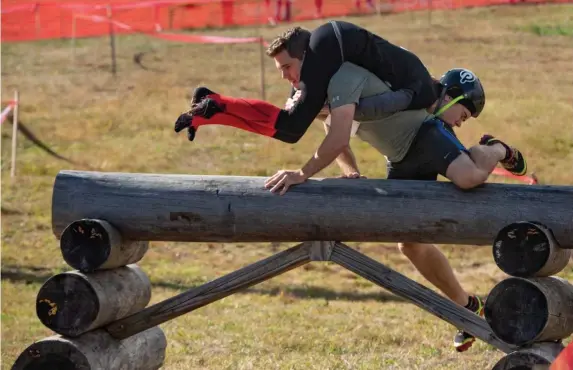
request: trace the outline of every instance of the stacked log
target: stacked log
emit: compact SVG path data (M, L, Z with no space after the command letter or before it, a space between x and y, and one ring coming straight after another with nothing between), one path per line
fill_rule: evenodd
M493 257L498 267L510 276L497 284L491 291L486 300L484 311L486 320L495 334L505 342L518 346L519 349L505 356L495 365L494 370L533 370L542 365L550 365L563 349L562 340L573 334L573 285L565 279L554 275L565 269L571 257L571 250L562 248L552 231L541 222L531 221L519 221L507 225L500 230L493 243Z
M36 311L38 319L56 334L33 343L21 353L13 366L13 370L59 368L95 370L100 369L112 369L155 370L162 366L165 358L166 338L162 330L155 326L121 339L114 338L104 327L109 324L143 310L151 300L151 284L149 278L136 263L141 260L148 248L148 242L124 240L120 232L108 221L97 219L80 219L72 222L65 228L60 237L60 248L64 259L74 270L54 275L41 286L36 299Z

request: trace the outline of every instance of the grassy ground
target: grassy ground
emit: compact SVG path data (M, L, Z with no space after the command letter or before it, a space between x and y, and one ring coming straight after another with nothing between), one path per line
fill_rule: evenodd
M186 106L190 90L201 83L226 94L260 97L259 49L253 45L182 45L136 35L118 38L118 77L109 74L108 39L81 39L77 44L75 67L71 65L72 52L69 40L2 45L2 94L5 102L17 87L22 97L20 119L55 151L91 167L70 165L47 155L20 135L17 178L9 178L11 128L7 123L2 129L2 361L8 367L28 344L53 333L41 325L35 314L35 297L42 282L57 272L69 270L59 254L57 241L50 231L51 186L59 169L93 169L109 171L269 176L281 168L298 168L312 153L324 133L318 124L296 145L289 145L229 128L203 126L192 144L172 131L173 121ZM480 342L462 356L450 348L454 328L366 281L329 263L313 263L161 325L169 338L165 369L379 369L489 369L503 354ZM377 17L350 18L420 55L437 77L450 67L461 66L474 70L485 83L488 104L480 119L466 124L458 134L470 146L485 132L494 133L525 151L531 168L545 184L573 184L573 144L571 92L573 81L572 6L561 5L487 8L433 13L431 26L426 12ZM140 263L153 282L153 303L284 249L289 245L156 243ZM442 246L465 288L483 295L506 276L495 267L489 246ZM351 244L365 253L420 282L427 284L393 245ZM359 141L351 142L363 172L368 177L385 177L385 166L379 154ZM271 60L265 59L267 99L282 106L289 87L280 81ZM210 34L253 36L260 32L255 29L214 31ZM259 30L268 40L286 26ZM143 69L131 60L137 52L144 52ZM331 166L318 176L339 175L336 166ZM571 265L559 275L573 280ZM491 181L508 181L494 176Z

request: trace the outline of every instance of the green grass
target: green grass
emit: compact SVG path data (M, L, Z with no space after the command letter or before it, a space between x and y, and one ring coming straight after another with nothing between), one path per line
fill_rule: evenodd
M573 24L555 25L543 25L533 24L523 28L526 30L535 34L539 36L573 36Z
M110 75L108 39L85 39L77 44L76 63L72 69L70 41L2 44L2 95L5 102L18 88L21 98L20 119L49 146L62 155L90 166L73 166L51 157L19 135L17 178L9 178L11 125L3 124L2 139L2 362L9 367L20 353L34 341L52 334L35 316L35 298L42 283L53 274L70 269L61 258L56 238L51 234L51 193L54 177L62 169L92 169L110 171L268 176L283 168L297 168L308 159L324 135L320 125L314 125L297 145L289 145L226 127L201 127L193 144L173 132L173 121L186 107L191 89L202 83L227 95L260 97L259 49L254 45L184 45L132 35L118 37L118 76ZM502 353L479 341L467 354L455 354L451 348L454 327L333 264L315 262L161 325L168 337L166 369L461 369L488 369L502 357ZM487 132L508 140L527 155L530 169L546 184L573 185L573 137L571 133L573 69L573 47L569 38L551 34L541 37L518 29L533 24L569 24L573 11L569 5L533 6L521 7L495 7L433 13L431 26L425 12L376 17L348 18L419 54L436 77L451 67L462 66L476 71L487 90L487 106L479 120L467 122L457 135L469 146ZM154 243L140 264L153 281L153 304L289 247L285 244ZM505 275L494 265L490 246L441 246L465 289L485 296ZM395 246L372 243L350 243L368 255L423 284L427 283ZM385 177L385 161L377 152L355 139L351 143L366 177ZM271 60L264 60L267 100L282 106L289 88L279 77ZM221 31L211 30L209 34L253 36L259 31L247 28ZM289 26L283 25L260 30L268 40ZM132 62L133 54L145 51L144 70ZM337 166L330 166L317 176L338 176ZM573 280L572 265L558 275ZM311 28L322 21L303 23ZM510 182L494 176L489 181Z

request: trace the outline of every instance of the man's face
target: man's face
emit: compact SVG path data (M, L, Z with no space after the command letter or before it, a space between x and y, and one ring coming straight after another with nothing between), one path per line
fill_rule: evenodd
M300 72L302 64L302 61L289 55L287 50L283 50L274 57L276 67L281 73L281 77L289 81L294 88L298 89L300 80Z
M441 115L441 119L445 122L452 127L461 127L462 123L471 117L471 113L464 105L457 103L453 105L442 114ZM448 103L452 99L447 95L444 100L444 104Z

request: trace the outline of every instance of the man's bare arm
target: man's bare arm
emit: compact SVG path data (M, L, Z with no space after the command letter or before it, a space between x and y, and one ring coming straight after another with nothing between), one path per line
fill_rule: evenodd
M333 109L331 115L331 128L316 152L306 164L301 169L293 171L285 170L279 171L265 182L265 187L270 189L271 192L275 192L280 191L280 195L285 194L291 186L302 183L332 163L349 145L350 138L355 108L354 104L349 104Z
M355 104L348 104L331 110L331 127L323 141L314 155L301 169L303 176L307 179L328 166L344 151L349 149L350 136L355 109Z
M359 176L360 174L356 160L350 145L349 145L343 149L336 159L336 161L342 172L345 176L352 175ZM329 131L329 126L323 123L324 129L327 135Z

